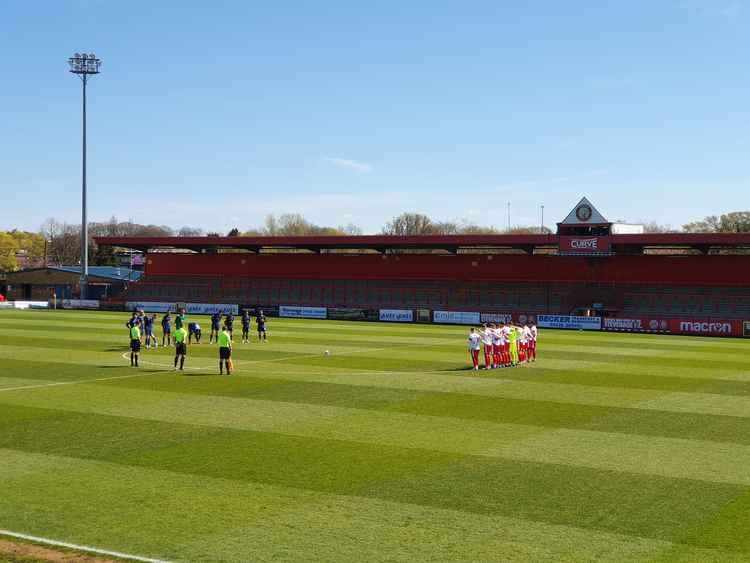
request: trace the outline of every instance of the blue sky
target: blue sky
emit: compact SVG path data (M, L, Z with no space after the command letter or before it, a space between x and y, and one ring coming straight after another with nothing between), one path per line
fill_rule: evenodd
M80 222L80 83L67 70L66 58L76 51L94 52L103 59L102 73L89 86L89 211L91 220L122 219L223 231L260 225L267 213L297 212L328 226L352 222L373 233L401 211L418 211L442 220L462 220L505 227L507 201L511 201L513 224L538 224L541 203L548 226L561 219L584 194L611 220L653 220L675 226L711 214L750 208L750 4L737 0L458 2L411 1L131 2L0 0L0 49L5 59L0 101L0 228L37 229L47 217Z

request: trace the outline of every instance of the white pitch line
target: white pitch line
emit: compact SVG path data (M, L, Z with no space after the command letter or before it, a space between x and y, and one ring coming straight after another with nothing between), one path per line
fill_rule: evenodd
M89 383L112 380L139 377L147 375L146 373L134 373L126 375L101 378L81 380L58 382L43 384L39 384L6 388L0 388L0 392L31 389L79 384Z
M129 554L66 542L41 537L0 529L0 536L10 537L56 547L60 547L79 551L114 557L122 559L151 563L170 563L164 560Z
M141 372L125 375L90 379L19 386L14 387L0 388L0 392L45 388L90 383L139 377L143 377L150 374ZM239 365L244 365L284 361L304 357L317 357L321 354L309 354L303 355L287 356L280 358L265 360L255 360L238 362L234 362ZM342 352L336 355L354 354L367 351L382 351L389 348L374 349L353 350ZM147 360L141 360L140 363L150 365L166 368L172 368L172 365L151 362ZM198 366L196 367L188 366L184 369L196 371L214 369L213 366ZM120 355L124 359L128 359L128 351Z
M250 360L234 361L235 365L243 365L258 364L284 361L301 358L314 357L320 357L321 353L313 354L300 354L292 356L286 356L278 358L263 360ZM393 349L391 348L368 348L364 349L359 349L340 352L335 355L339 356L362 353L363 352L378 352ZM154 362L147 360L140 359L141 364L149 365L167 368L173 368L173 364L166 364ZM215 366L187 366L183 369L197 371L215 369ZM128 359L128 351L120 355L124 359ZM410 344L403 346L396 346L400 348L412 346Z

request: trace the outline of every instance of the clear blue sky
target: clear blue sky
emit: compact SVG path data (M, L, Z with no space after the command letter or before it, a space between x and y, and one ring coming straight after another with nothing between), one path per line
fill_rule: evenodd
M0 228L37 229L49 215L71 222L80 222L80 83L67 70L66 58L76 51L94 52L103 59L102 72L89 87L89 176L91 220L117 218L175 226L190 225L223 231L260 225L267 213L299 212L321 225L356 224L375 233L389 218L405 210L422 212L442 220L467 220L505 227L507 202L512 201L513 224L538 224L540 203L545 205L545 224L560 220L584 194L611 220L653 220L675 226L711 214L750 208L750 4L737 0L458 2L408 1L140 2L0 0L0 51L5 62L0 97Z

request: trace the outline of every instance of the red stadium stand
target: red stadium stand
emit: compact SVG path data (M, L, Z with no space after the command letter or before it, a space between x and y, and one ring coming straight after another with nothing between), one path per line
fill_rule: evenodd
M290 305L371 310L382 308L470 311L491 313L556 314L594 314L605 317L733 321L750 320L750 233L706 234L610 234L610 225L593 209L584 199L558 227L559 235L532 235L289 237L98 237L97 244L140 250L146 253L144 277L128 287L124 300L252 304L268 307ZM598 219L594 225L585 223L591 217Z

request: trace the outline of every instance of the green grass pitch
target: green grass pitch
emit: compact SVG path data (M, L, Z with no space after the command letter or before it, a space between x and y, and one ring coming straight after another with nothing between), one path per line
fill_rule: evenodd
M489 372L467 370L466 328L269 319L269 343L235 344L236 375L218 378L217 348L206 343L190 348L184 375L171 371L172 349L143 350L139 370L128 367L125 313L2 310L0 320L0 529L167 560L481 561L506 560L750 561L750 341L541 330L537 364Z

